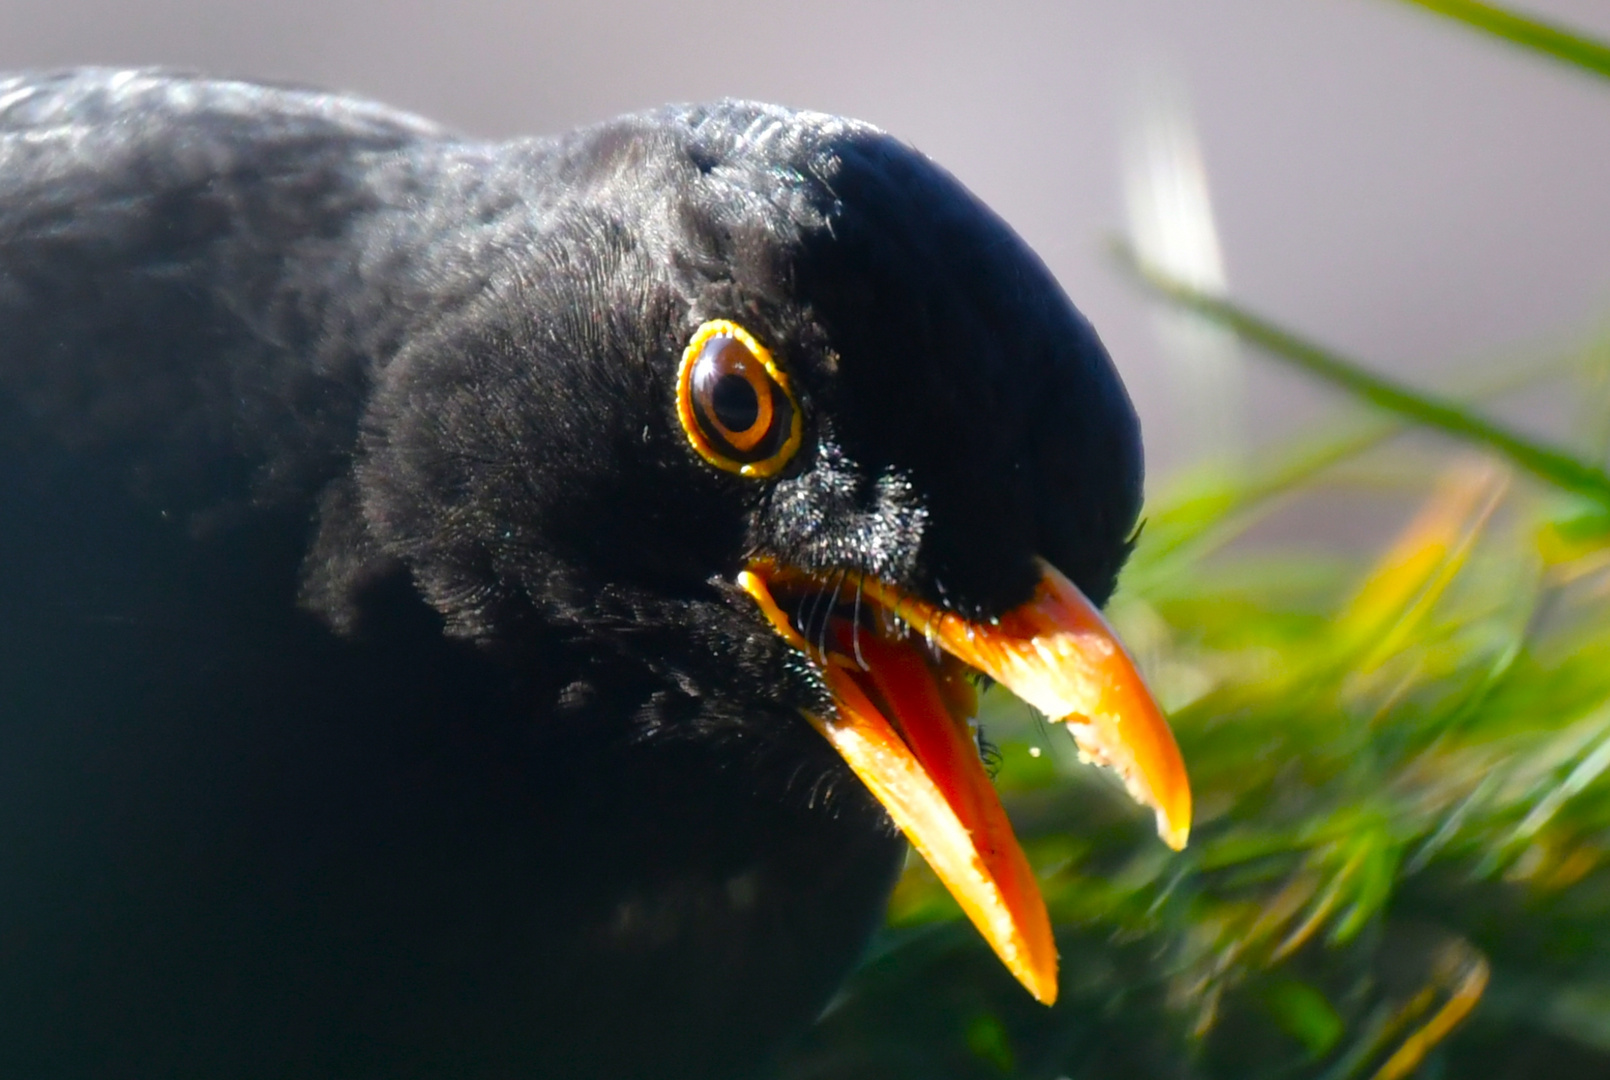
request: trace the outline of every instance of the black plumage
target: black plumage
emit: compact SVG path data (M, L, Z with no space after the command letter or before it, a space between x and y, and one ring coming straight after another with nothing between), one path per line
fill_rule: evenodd
M832 708L813 666L761 621L732 578L757 552L816 572L862 571L983 620L1028 599L1043 555L1099 603L1110 592L1138 511L1141 471L1137 422L1104 350L1041 263L1004 224L929 160L873 127L742 102L645 112L555 139L478 144L377 106L327 94L143 73L91 71L0 80L0 1001L0 1075L38 1077L730 1076L751 1073L828 1000L876 923L904 846L885 815L799 711ZM677 364L690 332L713 318L740 321L787 365L806 425L802 448L780 475L759 480L709 467L677 426Z

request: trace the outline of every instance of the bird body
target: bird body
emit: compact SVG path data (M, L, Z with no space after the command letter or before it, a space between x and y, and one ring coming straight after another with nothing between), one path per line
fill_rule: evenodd
M827 615L851 573L890 582L968 618L988 620L1027 601L1046 559L1098 603L1111 589L1139 505L1139 446L1132 411L1098 341L1023 243L936 165L865 124L746 103L660 109L553 139L477 144L385 108L328 94L141 72L88 71L0 80L0 883L0 1075L40 1077L749 1076L823 1007L875 927L905 846L881 805L807 716L832 717ZM744 328L752 391L696 415L677 405L690 334L715 324ZM689 423L749 422L771 407L797 410L797 437L773 475L723 468ZM737 580L759 557L839 578L823 611L770 631Z

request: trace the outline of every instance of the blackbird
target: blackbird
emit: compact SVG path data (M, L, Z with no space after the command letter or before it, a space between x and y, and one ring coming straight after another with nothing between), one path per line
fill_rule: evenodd
M876 927L909 838L1030 994L1054 1000L1057 961L1043 902L981 762L974 721L976 682L994 679L1072 731L1085 755L1116 769L1176 847L1189 829L1189 789L1169 730L1100 615L1135 532L1143 478L1138 422L1107 353L1043 264L1001 220L929 159L871 125L744 101L662 108L551 138L479 143L370 102L314 91L139 71L87 70L0 79L0 1075L21 1078L732 1077L754 1075L824 1007Z

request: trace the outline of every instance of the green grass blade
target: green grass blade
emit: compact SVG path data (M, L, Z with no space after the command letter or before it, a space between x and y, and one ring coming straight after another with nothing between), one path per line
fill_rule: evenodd
M1610 46L1580 33L1476 0L1399 0L1461 22L1512 43L1610 79Z
M1460 439L1494 450L1516 465L1556 485L1610 507L1610 474L1562 449L1532 439L1477 414L1454 401L1428 394L1374 373L1365 366L1317 344L1227 300L1208 294L1141 262L1127 245L1119 244L1116 253L1155 292L1174 303L1231 330L1272 357L1325 380L1378 407Z

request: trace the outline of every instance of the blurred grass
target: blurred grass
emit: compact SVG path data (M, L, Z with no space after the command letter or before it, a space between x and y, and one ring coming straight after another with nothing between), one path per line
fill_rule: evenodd
M1366 366L1320 345L1232 301L1209 294L1140 261L1130 247L1119 244L1114 253L1148 288L1176 305L1233 332L1270 356L1406 420L1497 451L1515 464L1548 481L1588 497L1610 508L1610 476L1604 469L1569 452L1528 437L1480 415L1462 403L1414 389L1369 370Z
M1399 0L1466 24L1484 33L1605 77L1610 77L1610 47L1582 33L1545 21L1477 0Z
M1519 378L1563 380L1579 410L1571 437L1544 444L1489 419L1466 401L1409 388L1241 306L1144 272L1165 297L1231 329L1269 356L1326 380L1369 409L1333 434L1235 468L1203 468L1156 496L1111 615L1170 712L1196 790L1197 824L1186 852L1169 853L1114 779L1077 763L1071 740L1004 695L988 695L983 722L1002 752L998 783L1041 879L1062 952L1062 1000L1042 1009L1007 976L920 860L908 866L874 955L780 1073L785 1080L1039 1078L1394 1080L1404 1077L1610 1077L1610 475L1610 343L1591 339L1563 361L1524 369ZM1606 75L1610 50L1581 36L1481 4L1406 0ZM1376 529L1366 551L1292 527L1319 512Z

